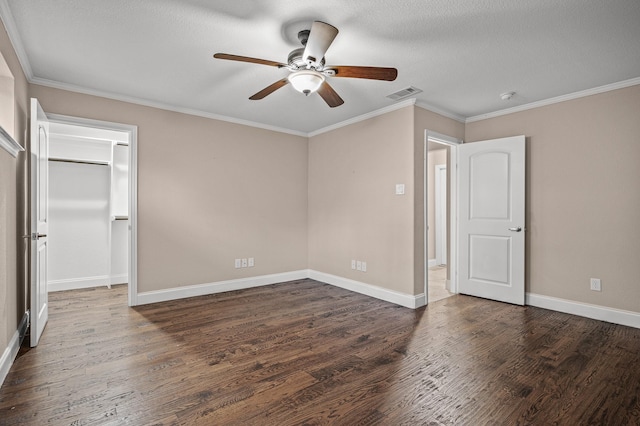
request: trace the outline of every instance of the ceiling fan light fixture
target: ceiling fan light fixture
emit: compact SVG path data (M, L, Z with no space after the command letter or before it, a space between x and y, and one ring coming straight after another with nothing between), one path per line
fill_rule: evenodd
M325 67L325 54L338 34L338 29L327 23L320 21L314 21L310 30L304 30L298 33L298 37L303 47L295 49L289 53L286 63L250 57L221 53L214 54L214 58L265 65L287 70L291 73L249 97L250 100L260 100L290 83L295 90L306 95L316 92L331 109L341 105L345 102L332 87L326 78L353 78L386 81L394 81L398 73L397 69L386 67L356 66L331 66Z
M288 79L294 89L303 94L308 95L317 91L325 80L324 75L316 71L310 70L300 70L289 75Z

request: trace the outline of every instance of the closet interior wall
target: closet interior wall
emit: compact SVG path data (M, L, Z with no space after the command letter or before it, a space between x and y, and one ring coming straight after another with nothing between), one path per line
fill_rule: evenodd
M48 291L56 291L128 283L128 137L127 133L62 124L52 123L50 129L49 164L49 266Z

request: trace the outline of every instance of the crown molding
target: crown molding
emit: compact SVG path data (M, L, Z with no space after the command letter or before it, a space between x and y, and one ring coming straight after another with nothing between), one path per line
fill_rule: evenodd
M17 142L0 126L0 148L2 148L8 152L14 157L17 157L18 153L25 149Z
M129 96L120 95L98 90L85 88L85 87L35 77L30 80L30 83L53 88L94 96L160 109L190 115L243 125L246 126L304 137L308 137L307 133L290 129L265 124L202 111L193 109L185 108Z
M589 96L615 90L624 88L640 84L640 77L630 79L610 84L551 98L514 107L493 112L470 117L465 120L465 123L470 123L483 120L541 107L563 102Z
M343 127L381 115L412 105L416 106L429 111L457 121L461 123L465 123L465 117L434 107L424 102L420 101L415 98L410 98L392 105L367 113L360 115L338 123L317 130L309 133L308 136L311 137Z
M377 116L381 115L412 105L416 105L416 99L412 98L368 113L363 114L321 129L307 133L299 131L236 118L182 107L178 107L171 105L139 98L115 94L107 92L36 77L29 79L29 83L57 89L115 100L169 111L207 118L277 132L308 138L314 136ZM437 110L432 112L440 114Z
M313 131L308 134L308 137L312 137L343 127L363 121L368 119L410 106L415 105L416 101L415 97L395 104L357 116L351 118L326 127Z
M440 115L454 120L464 124L466 119L466 117L444 110L429 104L423 101L419 100L416 102L416 106L429 111Z

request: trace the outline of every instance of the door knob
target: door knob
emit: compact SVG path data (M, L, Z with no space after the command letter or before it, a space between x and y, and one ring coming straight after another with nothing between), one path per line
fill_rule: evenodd
M508 229L510 230L509 231L517 232L521 232L522 228L520 227L512 227Z

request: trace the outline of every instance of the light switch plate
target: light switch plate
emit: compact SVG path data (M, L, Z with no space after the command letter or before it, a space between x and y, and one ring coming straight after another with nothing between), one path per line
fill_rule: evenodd
M405 193L405 185L403 184L396 184L395 190L395 194L398 195L404 195Z

